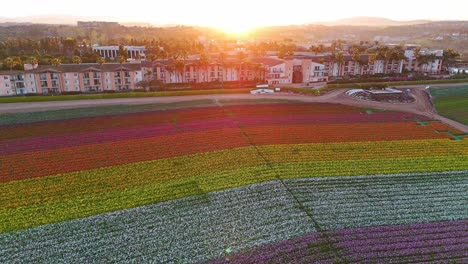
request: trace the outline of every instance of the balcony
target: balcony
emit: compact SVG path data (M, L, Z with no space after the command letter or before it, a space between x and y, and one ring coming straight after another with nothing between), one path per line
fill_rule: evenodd
M18 90L19 89L25 88L24 82L16 82L15 86Z

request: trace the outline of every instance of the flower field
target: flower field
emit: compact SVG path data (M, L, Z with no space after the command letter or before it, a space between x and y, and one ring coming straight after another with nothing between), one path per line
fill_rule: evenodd
M33 115L22 122L11 119L0 123L0 263L59 262L93 263L114 262L198 263L334 263L338 262L381 263L439 262L464 263L468 260L468 139L454 140L450 133L460 135L464 133L445 124L412 114L398 112L372 111L343 105L288 103L239 104L163 109L150 105L133 108L107 107L101 114L83 110L73 110L70 114L54 111Z

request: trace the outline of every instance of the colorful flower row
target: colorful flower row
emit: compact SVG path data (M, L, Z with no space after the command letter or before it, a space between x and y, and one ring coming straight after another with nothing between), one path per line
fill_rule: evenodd
M398 112L379 112L369 115L370 114L356 113L339 113L331 114L327 113L319 114L309 114L295 115L289 114L279 115L247 116L234 116L233 119L241 126L260 126L283 125L314 124L331 124L336 123L340 124L363 123L373 123L396 122L400 122L407 121L414 122L415 115Z
M269 182L236 189L232 189L206 194L201 191L199 195L163 203L156 204L48 225L12 233L0 234L0 262L5 263L20 260L26 262L125 262L129 261L165 263L170 262L185 263L209 260L220 256L228 248L239 250L284 240L314 232L312 221L295 203L292 197L280 182ZM196 182L187 183L187 188L200 189Z
M114 129L102 130L90 132L78 133L67 135L55 135L31 138L0 141L0 155L8 155L18 153L62 148L119 141L157 137L192 132L197 132L218 129L231 128L235 128L236 124L230 119L212 119L214 120L197 121L173 124L168 123L145 127L137 127Z
M244 156L236 161L237 154L221 154L216 153L200 158L193 154L193 159L175 158L169 161L163 160L125 165L21 181L16 181L0 185L0 199L2 203L0 209L0 232L16 230L39 225L97 214L199 194L183 187L188 183L195 181L206 192L252 184L281 178L285 179L292 178L338 175L343 176L385 172L389 174L401 172L459 170L468 168L467 160L460 162L458 157L429 157L398 159L375 159L363 160L361 164L356 165L356 161L328 161L310 162L304 167L299 163L265 164L261 157L253 158L256 152L252 149L252 153ZM336 220L337 225L342 223ZM224 164L232 164L230 167Z
M187 122L221 118L227 118L231 116L251 115L273 115L294 114L335 113L356 112L360 112L359 108L338 105L320 104L269 104L263 105L258 105L227 106L219 107L204 107L172 110L122 114L63 120L58 120L41 122L26 124L4 125L0 125L0 140L31 137L38 136L55 135L82 132L87 132L108 129L126 128L140 126L146 126L165 123Z
M451 138L448 134L435 132L438 130L451 130L450 126L440 123L432 123L427 126L419 126L412 122L394 122L390 123L356 123L351 125L345 124L298 125L246 127L242 128L252 144L259 145L284 144L292 144L330 142L372 141L384 141L393 140L416 139Z
M76 171L86 170L95 168L113 166L130 163L159 159L190 154L200 153L246 146L250 145L241 131L237 128L222 129L147 138L80 146L51 150L15 154L4 156L0 156L0 182L10 181Z
M308 235L279 243L263 246L249 251L232 254L227 254L222 258L209 262L213 264L230 263L246 263L334 263L338 262L367 263L452 262L456 263L468 257L468 220L435 222L405 225L397 225L346 229L330 232L312 233Z
M257 256L259 260L266 258L288 262L303 259L333 261L347 259L358 261L369 259L384 262L388 259L425 257L438 259L459 256L466 247L467 230L466 221L438 223L428 227L420 222L468 219L468 211L459 205L461 193L466 190L468 171L462 172L395 175L344 178L345 185L338 178L308 179L269 182L209 193L206 188L213 182L201 183L195 178L177 186L180 190L185 189L192 197L154 204L150 197L158 192L145 194L150 205L8 233L0 234L0 262L8 262L18 259L37 262L63 260L85 261L90 258L97 262L136 261L163 262L197 262L226 256L226 248L238 252L269 244L300 237L295 243L274 247L275 251L261 249L259 253L247 254ZM304 236L323 226L323 211L313 209L330 199L335 196L347 210L341 210L337 217L354 219L361 212L369 211L377 217L369 224L377 227L340 230L341 228L305 237L309 242L301 246ZM413 226L400 226L396 217L409 207L418 208L411 214L420 214L404 222ZM455 195L453 199L438 200L443 194L433 195L430 191L439 189ZM46 207L41 213L31 214L34 219L50 213L54 214L54 209ZM384 197L395 205L382 208L378 206ZM349 200L351 193L359 193L360 197L370 196L362 200ZM394 196L394 182L401 182L399 196ZM109 197L104 195L93 200L98 204ZM305 196L321 196L315 200L304 200ZM429 201L421 203L418 198L424 195ZM133 196L139 195L144 188L132 192ZM420 196L413 194L414 190L421 191ZM119 202L125 202L127 197L121 197ZM69 211L75 209L62 204ZM382 217L377 215L386 211Z
M238 125L243 126L287 125L308 124L354 123L402 122L407 118L408 114L400 113L378 113L373 115L369 115L357 113L349 114L296 115L258 116L252 116L230 117L211 119L183 122L177 122L173 121L169 122L143 126L132 126L121 128L112 128L76 133L49 135L43 135L36 137L19 138L0 141L0 155L6 155L15 153L28 152L47 149L52 149L98 143L168 135L186 132L192 132L233 127Z
M468 208L464 199L468 185L468 171L463 172L439 173L428 175L415 175L385 176L336 178L332 177L286 180L285 183L295 195L295 196L309 211L314 212L314 216L321 230L331 230L369 226L405 224L445 220L468 219Z

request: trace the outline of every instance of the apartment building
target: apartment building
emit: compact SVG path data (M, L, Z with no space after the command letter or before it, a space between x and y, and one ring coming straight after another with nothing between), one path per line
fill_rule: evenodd
M0 96L9 95L19 95L26 94L37 93L35 77L34 73L27 71L8 71L4 72L0 72Z
M46 65L34 66L25 64L25 71L8 71L0 72L0 96L27 94L53 94L65 92L85 92L126 91L136 89L139 82L157 80L163 83L192 83L207 82L252 81L265 82L272 85L299 83L326 82L331 78L339 78L343 76L350 76L414 72L418 72L430 74L439 74L442 69L442 51L422 50L421 55L426 55L424 63L418 61L413 50L409 49L405 51L405 60L386 61L382 59L369 60L369 55L361 55L360 60L353 60L351 55L344 55L342 60L337 62L328 55L315 56L302 54L283 59L275 57L248 58L243 61L235 58L215 59L202 63L199 59L181 60L157 60L153 62L131 63L106 63L101 65L96 63L70 64L63 64L59 66Z
M34 67L25 64L26 71L18 71L0 72L0 96L9 95L34 94L55 94L65 92L91 92L114 91L123 91L132 90L137 88L137 84L143 80L141 64L131 63L125 63L121 64L115 63L103 64L92 63L88 64L63 64L59 66L45 65Z
M411 72L418 72L430 74L439 74L442 70L443 50L432 50L424 49L420 50L419 56L430 56L432 59L420 61L416 58L415 49L409 49L405 50L405 54L406 60L402 62L404 70Z
M257 58L252 60L260 68L264 75L264 79L266 83L273 85L278 84L289 84L293 82L293 76L294 64L293 60L284 60L272 58Z

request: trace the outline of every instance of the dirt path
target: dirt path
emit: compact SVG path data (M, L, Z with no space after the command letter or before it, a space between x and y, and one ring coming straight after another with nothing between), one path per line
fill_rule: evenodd
M263 95L239 94L213 95L180 96L168 97L134 98L108 99L102 99L67 101L40 102L28 103L16 103L0 104L0 113L10 113L53 110L114 105L129 105L159 103L163 104L201 100L212 100L217 103L220 100L277 99L301 101L302 102L311 102L334 103L359 107L373 108L406 112L422 115L432 119L439 120L468 134L468 126L439 115L434 112L433 107L428 94L425 89L426 85L413 86L400 86L397 88L406 88L410 89L412 94L415 98L415 102L398 104L369 101L362 100L350 97L345 94L346 89L334 90L326 94L317 97L313 96L282 93ZM437 85L437 87L454 86L451 84L446 85ZM455 84L458 85L468 85L468 84Z

